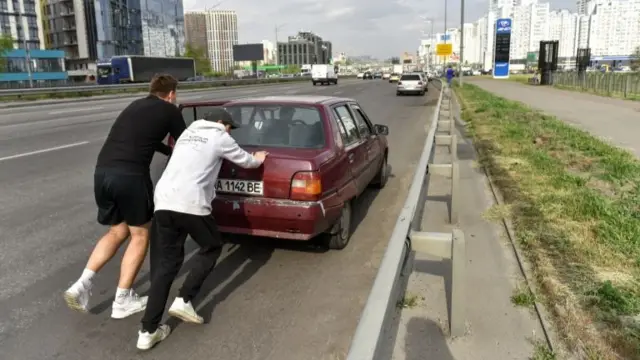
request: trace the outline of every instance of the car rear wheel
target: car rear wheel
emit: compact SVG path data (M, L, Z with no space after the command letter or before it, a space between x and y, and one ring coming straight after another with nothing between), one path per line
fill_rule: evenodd
M344 249L348 244L350 239L351 233L352 201L346 201L343 206L340 217L336 223L332 228L331 234L327 238L326 245L329 249L340 250Z
M371 185L376 188L379 189L383 189L388 181L389 175L387 160L387 159L386 155L383 159L381 166L378 172Z
M316 82L312 82L314 87L315 86L318 84Z

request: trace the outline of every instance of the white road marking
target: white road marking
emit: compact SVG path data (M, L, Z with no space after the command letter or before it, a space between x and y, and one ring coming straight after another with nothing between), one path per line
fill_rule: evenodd
M84 141L80 142L74 143L55 147L44 149L13 155L0 158L0 162L7 160L10 160L39 154L44 153L55 151L78 146L84 145L89 143L89 141Z
M91 111L100 110L104 108L102 107L94 107L90 108L70 109L64 110L54 111L47 113L50 115L56 115L61 114L78 112L87 111Z
M335 90L334 95L338 95L343 93L343 91L336 91Z

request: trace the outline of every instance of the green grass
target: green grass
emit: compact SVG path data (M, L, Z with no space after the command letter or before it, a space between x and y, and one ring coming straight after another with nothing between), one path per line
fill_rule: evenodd
M405 308L413 308L419 305L420 301L425 299L424 298L417 295L407 293L397 304L397 307L402 309Z
M74 92L64 92L40 94L13 96L0 96L0 102L23 101L29 101L50 99L79 98L101 95L124 95L129 94L144 93L148 91L144 86L136 89L120 89L120 90L104 88L99 88L94 91ZM230 86L240 86L262 84L271 84L289 82L311 82L309 78L294 78L293 80L287 79L263 79L251 80L240 85L230 80L207 85L187 82L179 84L178 90L193 89L222 88ZM353 76L342 76L341 79L350 78L356 78Z
M486 167L501 191L506 203L507 215L514 224L517 240L533 266L535 278L542 300L555 316L555 323L572 351L590 354L593 359L640 359L640 320L632 320L640 314L640 162L631 154L555 118L536 111L519 103L500 98L471 84L455 88L463 107L462 117L469 123L469 130L480 153L481 164ZM518 295L516 301L526 303L529 297Z
M511 301L514 305L523 307L532 308L534 305L536 300L535 296L529 289L526 285L519 285L514 291L511 297Z

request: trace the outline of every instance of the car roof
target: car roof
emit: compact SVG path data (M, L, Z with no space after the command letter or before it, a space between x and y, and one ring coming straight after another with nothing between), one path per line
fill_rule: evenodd
M267 104L281 104L314 105L330 105L343 102L355 102L355 100L350 98L313 95L285 95L283 96L264 96L233 99L189 102L181 103L182 106L192 107L193 106L207 106L213 103L224 103L224 105L236 105L262 103Z
M314 95L289 95L287 96L272 96L254 97L231 100L230 104L256 103L277 103L300 104L324 104L324 105L348 101L355 101L355 100L348 98Z

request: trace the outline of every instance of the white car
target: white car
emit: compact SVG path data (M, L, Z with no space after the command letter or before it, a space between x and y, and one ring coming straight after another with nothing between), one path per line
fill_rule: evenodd
M358 73L357 76L358 79L362 79L364 77L364 73Z
M391 74L389 73L383 73L383 77L382 77L384 80L388 80L390 78Z
M402 74L398 82L397 87L396 95L398 96L406 94L418 94L422 96L427 92L427 87L428 83L421 73L406 73Z

